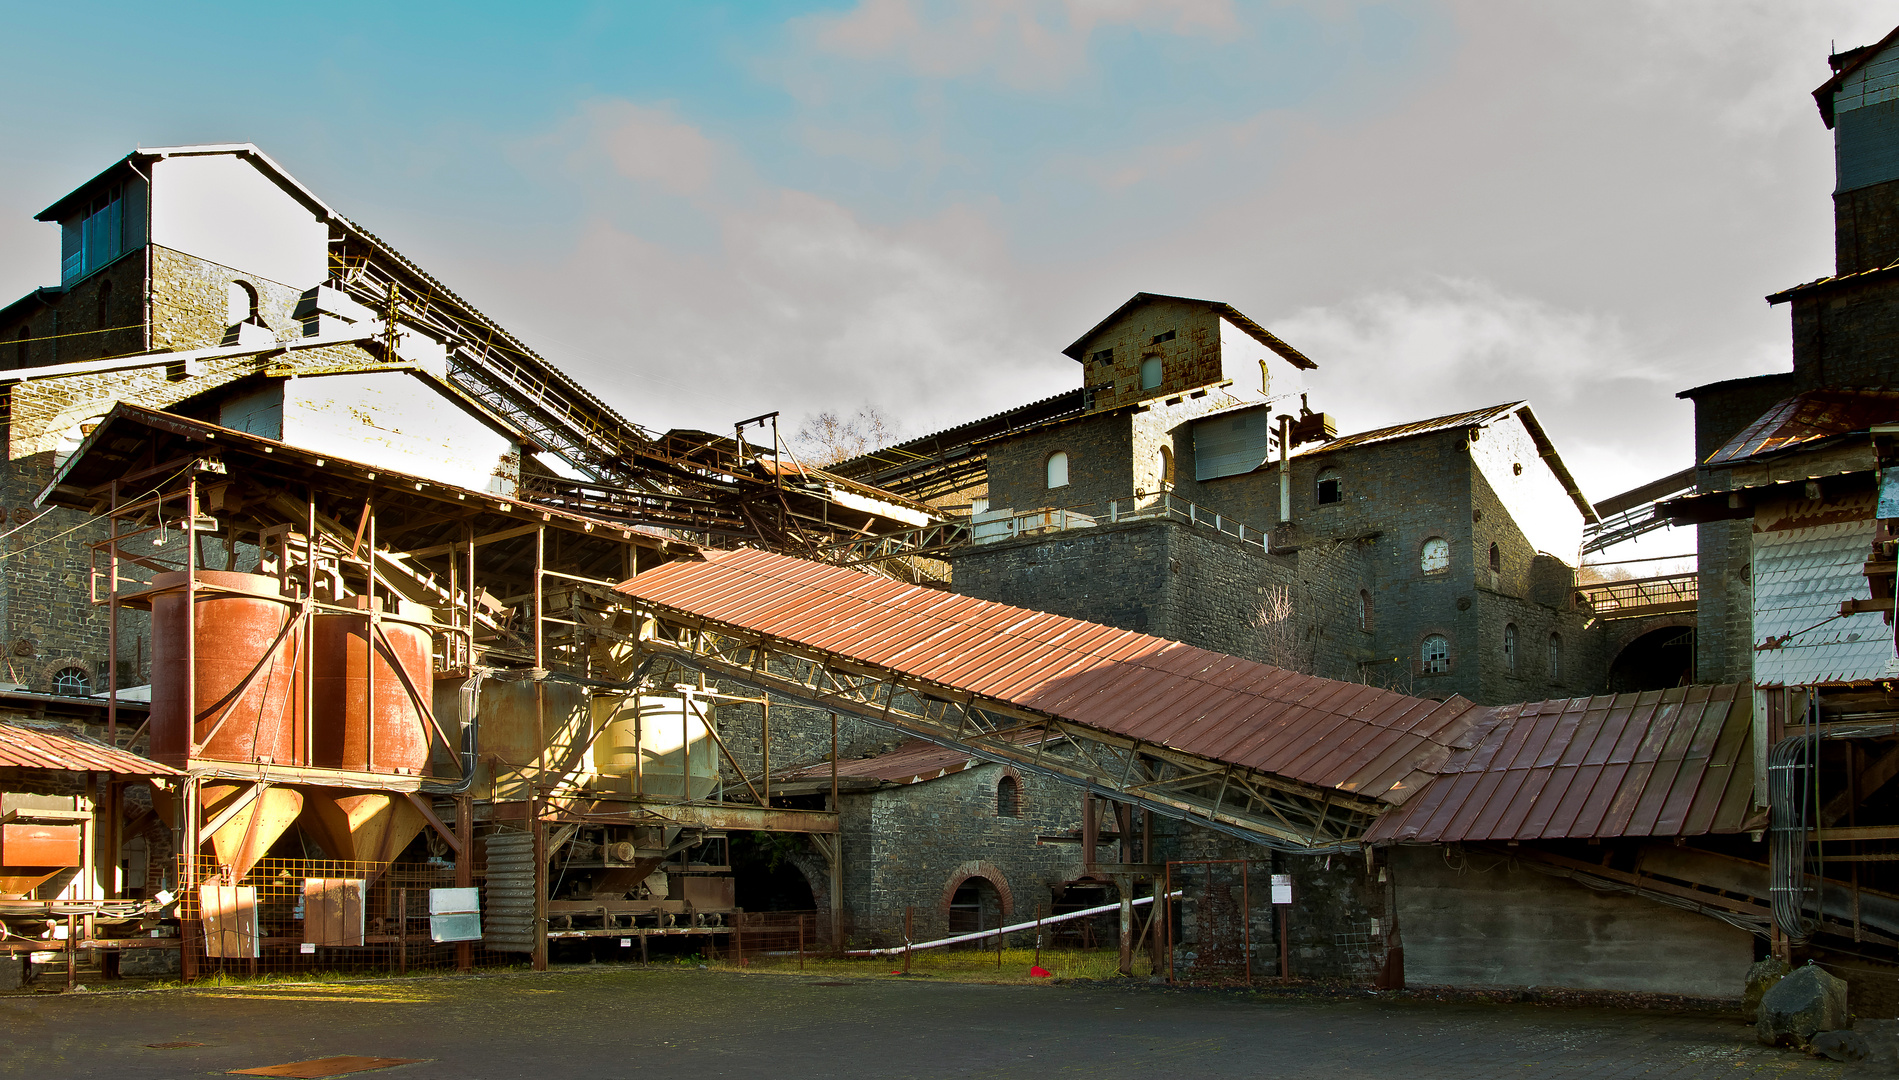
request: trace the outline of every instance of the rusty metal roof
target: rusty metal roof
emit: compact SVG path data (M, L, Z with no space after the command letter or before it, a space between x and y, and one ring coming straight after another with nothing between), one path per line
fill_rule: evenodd
M1131 631L903 584L851 570L754 550L708 552L706 560L666 563L619 586L619 591L661 608L841 659L888 670L943 695L974 695L1040 714L1311 785L1400 804L1436 771L1474 718L1474 705L1460 696L1440 702L1294 672Z
M1663 837L1742 832L1765 824L1751 809L1753 770L1749 744L1751 694L1745 685L1697 685L1658 691L1554 700L1486 709L1437 777L1405 805L1378 818L1366 835L1367 842L1458 842L1618 837Z
M1706 465L1725 464L1843 434L1866 430L1875 424L1899 419L1899 391L1849 388L1806 391L1779 402L1706 459Z
M921 739L911 739L889 752L867 758L839 760L836 773L840 779L874 780L892 784L913 784L963 771L979 763L979 759L965 751L945 748ZM774 778L774 783L802 780L825 780L831 776L831 762L825 761L788 771Z
M0 722L0 767L83 772L105 772L135 776L180 775L178 770L132 753L115 748L82 735L71 728L15 722Z

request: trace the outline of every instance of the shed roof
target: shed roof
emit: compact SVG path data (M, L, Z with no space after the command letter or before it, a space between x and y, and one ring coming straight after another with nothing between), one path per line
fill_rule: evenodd
M1227 303L1170 295L1139 292L1062 351L1076 361L1084 360L1086 344L1108 326L1133 309L1155 301L1173 301L1204 306L1223 317L1295 366L1307 370L1317 369L1317 364Z
M840 779L869 780L898 785L917 783L964 771L979 763L979 759L963 750L946 748L921 739L909 739L891 751L866 758L838 761L837 774ZM825 761L784 772L773 779L775 783L802 780L827 780L831 774L831 762Z
M1706 465L1729 464L1759 455L1785 450L1831 437L1870 429L1875 424L1899 419L1899 391L1883 389L1843 388L1805 391L1781 401L1733 437L1704 461Z
M893 673L943 692L974 695L1070 722L1307 784L1400 804L1445 760L1472 720L1473 703L1456 695L1442 703L1359 684L1310 676L1140 633L899 583L849 569L748 549L707 552L705 560L663 564L619 586L619 591L661 608Z
M1833 96L1849 76L1875 59L1890 45L1899 40L1899 26L1876 43L1852 49L1829 57L1835 73L1812 93L1826 127L1833 128L1835 121Z
M133 776L181 775L174 768L108 745L61 726L13 721L0 721L0 768L87 772L104 772Z
M1751 694L1745 685L1696 685L1657 691L1554 700L1486 709L1435 779L1404 806L1381 816L1367 833L1366 842L1459 842L1697 835L1747 831L1765 824L1751 808L1753 765L1749 747Z

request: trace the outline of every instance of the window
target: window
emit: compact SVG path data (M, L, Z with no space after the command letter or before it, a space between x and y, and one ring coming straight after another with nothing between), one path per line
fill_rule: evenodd
M1422 643L1420 655L1420 670L1424 675L1448 673L1450 669L1448 640L1445 636L1433 634L1426 637Z
M256 292L248 283L241 281L233 281L227 287L227 325L236 325L242 323L255 321L258 315L258 300Z
M53 694L72 697L83 697L91 694L89 673L75 665L58 670L53 677Z
M1501 566L1501 558L1499 546L1495 543L1489 544L1489 567L1492 572L1500 572Z
M1342 500L1340 476L1336 469L1326 468L1318 473L1316 481L1316 501L1320 504L1338 503Z
M1046 462L1046 486L1051 489L1067 486L1069 482L1068 469L1068 456L1065 451L1057 451L1049 456Z
M1175 472L1174 457L1170 448L1163 446L1159 451L1160 480L1163 485L1171 486L1174 480Z
M1364 632L1370 633L1373 628L1373 599L1368 590L1361 589L1359 593L1359 608L1358 613L1359 629Z
M62 284L70 284L115 259L124 249L124 214L120 188L114 187L95 196L83 214L62 221Z
M1518 627L1513 623L1507 623L1503 632L1503 653L1506 670L1513 675L1517 672L1519 651L1518 642Z
M1420 559L1422 571L1427 574L1443 573L1448 570L1450 561L1450 546L1448 541L1441 537L1433 537L1426 540L1422 546Z
M1091 356L1091 361L1097 363L1107 363L1112 361L1114 350L1111 348L1095 351Z
M1157 388L1162 384L1163 368L1161 357L1147 357L1142 362L1140 372L1142 389L1152 389Z
M1021 817L1020 785L1014 777L1004 775L999 781L996 790L998 817Z
M1151 340L1151 344L1157 345L1169 341L1175 340L1176 336L1176 331L1171 330L1154 336Z
M1552 632L1548 640L1548 666L1549 678L1551 682L1560 682L1561 678L1562 652L1562 642L1559 634Z

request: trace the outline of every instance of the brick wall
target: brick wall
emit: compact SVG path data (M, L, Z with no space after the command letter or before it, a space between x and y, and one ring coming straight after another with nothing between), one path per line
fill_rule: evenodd
M1176 395L1222 381L1219 317L1205 305L1171 300L1155 300L1136 308L1089 337L1083 344L1083 385L1093 389L1092 409L1110 410L1145 400ZM1143 389L1141 385L1141 363L1151 355L1162 360L1162 382L1157 388ZM1093 359L1097 351L1112 350L1113 358L1101 363ZM1157 343L1152 339L1172 332L1173 339Z
M1899 259L1899 179L1833 195L1835 210L1836 274L1844 275L1886 266Z

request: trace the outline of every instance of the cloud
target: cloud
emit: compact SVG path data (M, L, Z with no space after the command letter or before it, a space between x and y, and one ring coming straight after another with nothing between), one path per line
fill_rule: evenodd
M697 128L678 119L670 108L641 105L630 101L607 99L585 103L568 127L567 137L580 136L581 149L577 162L583 169L592 153L602 155L620 178L653 184L670 193L687 197L704 194L720 168L721 149Z
M944 79L991 76L1016 89L1048 89L1064 85L1086 67L1090 40L1100 28L1126 26L1184 36L1232 32L1239 21L1229 0L865 0L844 14L805 17L794 22L802 37L818 53L851 60L890 63L919 78Z

